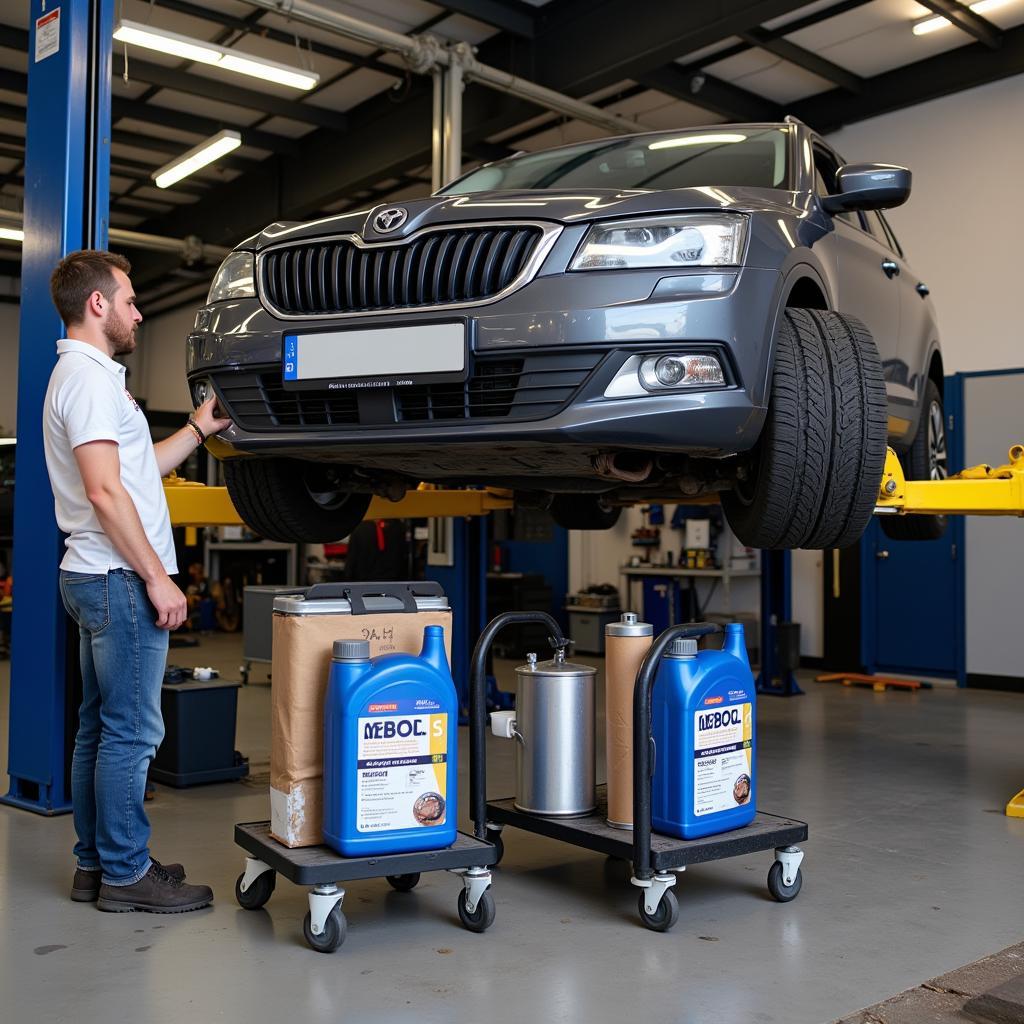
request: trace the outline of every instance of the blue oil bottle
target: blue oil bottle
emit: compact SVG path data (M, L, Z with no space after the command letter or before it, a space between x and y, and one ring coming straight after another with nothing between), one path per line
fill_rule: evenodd
M324 711L324 800L323 831L325 842L344 856L351 857L441 849L453 845L456 835L457 695L446 656L442 626L426 626L421 655L389 654L370 660L367 641L336 641L334 647Z
M660 661L652 698L652 732L655 742L655 765L652 783L652 826L655 831L688 840L739 828L752 822L756 812L755 733L756 696L741 624L728 624L723 649L698 651L696 639L676 639Z

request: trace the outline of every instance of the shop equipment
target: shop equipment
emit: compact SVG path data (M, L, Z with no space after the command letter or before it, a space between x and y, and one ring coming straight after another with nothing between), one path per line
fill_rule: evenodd
M517 810L550 817L571 817L589 814L596 807L595 714L596 669L592 666L565 661L565 640L558 640L552 660L538 663L536 654L529 654L527 664L516 667L517 689L516 710L492 713L492 732L515 742L516 786L515 806Z
M486 795L485 737L487 724L485 703L487 654L496 634L509 623L543 622L551 631L556 650L565 643L555 621L545 613L510 613L499 615L488 624L477 643L472 660L470 738L471 780L471 815L478 840L492 839L500 857L503 852L502 828L511 826L633 863L631 883L642 890L637 903L642 922L654 931L668 931L678 919L678 902L672 890L678 872L690 865L772 849L776 858L768 873L768 892L781 903L796 898L802 885L801 862L804 855L796 844L807 839L808 830L805 822L758 812L750 824L727 833L687 841L651 833L651 785L652 765L651 698L657 668L666 650L675 638L697 638L722 631L722 627L707 623L671 626L654 641L637 674L634 690L633 792L634 824L633 834L608 826L605 787L598 787L596 809L590 814L572 818L552 818L519 810L512 798L487 802Z
M606 626L606 660L605 683L606 707L607 823L614 828L633 830L633 693L636 677L653 640L653 625L640 621L634 612L625 612L618 621Z

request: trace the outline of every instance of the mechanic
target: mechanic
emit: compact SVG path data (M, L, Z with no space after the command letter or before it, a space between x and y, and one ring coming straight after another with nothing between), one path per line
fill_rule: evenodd
M126 258L104 251L84 250L71 253L58 264L51 277L51 295L68 333L57 345L58 359L50 378L43 411L45 453L59 528L68 535L60 572L60 590L67 611L79 626L83 694L72 765L72 789L77 865L70 897L77 902L96 902L100 910L172 913L199 909L213 902L209 886L187 884L181 864L162 865L149 854L150 825L142 805L148 767L164 734L160 700L169 636L186 618L186 597L170 577L177 572L169 515L161 480L210 436L231 424L217 414L212 397L172 436L154 445L145 416L125 386L125 367L113 359L135 351L139 314Z

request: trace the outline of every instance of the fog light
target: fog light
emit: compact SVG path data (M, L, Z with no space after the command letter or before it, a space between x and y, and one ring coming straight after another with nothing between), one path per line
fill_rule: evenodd
M687 387L724 385L726 382L722 366L718 359L708 354L669 354L667 355L646 357L642 361L638 372L641 383L647 390L661 390Z
M194 384L192 389L194 406L197 408L203 404L213 393L212 385L208 379L201 379Z

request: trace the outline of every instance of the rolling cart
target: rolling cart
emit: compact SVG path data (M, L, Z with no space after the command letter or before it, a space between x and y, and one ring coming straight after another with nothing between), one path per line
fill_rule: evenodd
M338 883L362 879L385 877L394 890L407 893L417 886L422 872L446 870L462 876L463 888L458 897L458 914L464 926L472 932L485 932L495 920L495 905L489 890L491 880L490 866L497 862L497 851L492 843L459 833L453 846L433 851L345 858L324 845L290 849L271 838L269 821L235 825L235 842L247 852L245 869L236 882L235 895L240 906L250 911L262 908L274 892L278 873L293 884L309 887L309 908L302 926L307 943L315 950L326 953L335 951L346 939L347 921L342 908L345 892Z
M484 699L487 653L496 633L510 623L542 622L550 628L555 645L564 641L555 619L543 613L507 613L496 617L483 631L473 653L470 698L471 815L477 840L490 839L497 851L496 864L504 851L501 830L508 825L632 862L632 884L640 888L638 907L642 923L654 931L668 931L678 920L678 901L671 889L678 873L689 865L774 849L775 859L766 877L769 891L776 900L787 903L798 895L802 886L801 862L804 855L796 844L807 839L808 826L800 821L759 812L750 826L691 841L651 833L651 777L652 773L651 698L658 662L673 639L698 637L721 631L721 626L704 623L671 626L656 639L639 669L634 692L634 828L632 833L607 825L604 787L599 787L597 809L591 814L569 818L544 817L515 809L513 799L486 801L485 739L487 727Z

